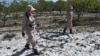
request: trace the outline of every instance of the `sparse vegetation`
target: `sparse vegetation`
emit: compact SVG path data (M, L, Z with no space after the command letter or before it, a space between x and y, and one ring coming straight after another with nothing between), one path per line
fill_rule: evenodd
M11 40L14 36L15 38L15 34L13 33L8 34L8 33L4 35L3 40Z
M21 26L21 20L23 12L24 10L25 12L25 8L28 4L32 4L37 10L33 13L38 21L42 26L42 29L46 27L43 27L48 24L49 25L51 26L49 27L47 27L45 28L62 27L63 24L67 24L66 20L65 22L66 18L65 20L66 16L66 12L68 4L68 1L59 0L56 2L52 2L52 0L47 1L45 0L26 0L28 1L22 0L14 0L10 3L12 4L8 4L5 0L1 2L0 3L0 18L1 16L0 21L0 27L4 26L7 27L17 26ZM99 22L95 22L95 21L99 21L100 16L97 15L99 15L100 7L100 0L72 0L72 4L74 8L74 18L73 22L74 26L81 25L96 25L94 24L98 25L97 24L99 25L100 24ZM92 15L89 14L93 14L93 16L94 17L84 16L85 14L83 13L87 13L86 14L88 13L88 15L92 16ZM56 16L61 16L58 18L56 18ZM54 25L59 24L56 26ZM42 15L43 17L43 18L41 17ZM64 18L61 17L65 16L64 17ZM39 19L37 18L38 16L39 18ZM95 13L90 13L93 12ZM48 17L50 16L51 18ZM10 30L13 31L15 30ZM43 19L40 19L41 18Z

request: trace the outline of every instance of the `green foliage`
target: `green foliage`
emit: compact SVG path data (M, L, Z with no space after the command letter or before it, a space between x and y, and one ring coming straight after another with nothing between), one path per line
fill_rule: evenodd
M47 11L53 11L54 9L54 3L52 1L48 1L50 2L47 2Z
M9 7L10 7L11 12L20 12L24 11L26 7L28 4L28 2L23 0L17 1L19 0L13 0L13 1ZM13 8L13 9L12 10L12 8Z
M39 0L38 3L38 8L36 8L40 11L46 11L47 9L47 5L48 5L46 1L44 0Z
M16 12L21 12L25 11L26 7L28 4L32 4L37 10L38 11L59 11L66 10L67 9L67 5L70 3L73 5L74 9L75 12L80 14L85 11L89 10L93 10L98 9L99 11L100 7L100 0L70 0L62 1L64 0L59 0L56 2L52 2L52 0L47 1L45 0L25 0L27 1L23 0L13 0L13 2L8 6L7 7L8 3L7 5L6 1L0 2L0 12L8 12L9 10L10 14L12 11L13 13Z
M58 11L65 10L66 10L66 6L67 6L66 2L62 0L58 0L54 5L55 6L54 9Z
M0 2L0 12L4 11L3 10L4 4L3 6L2 2Z
M89 9L93 10L97 9L100 10L100 0L93 0L93 3L92 1L91 5Z
M78 20L80 17L81 13L85 11L98 9L100 8L100 0L71 0L71 3L74 8L74 10L78 16ZM69 1L68 2L69 4Z
M26 6L28 5L28 2L24 0L20 0L19 5L19 9L21 10L18 10L22 12L26 10Z

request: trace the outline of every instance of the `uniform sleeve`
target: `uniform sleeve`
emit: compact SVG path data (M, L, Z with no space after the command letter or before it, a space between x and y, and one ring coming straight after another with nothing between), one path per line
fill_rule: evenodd
M27 21L25 16L23 16L22 21L22 32L24 32L26 27L26 21Z

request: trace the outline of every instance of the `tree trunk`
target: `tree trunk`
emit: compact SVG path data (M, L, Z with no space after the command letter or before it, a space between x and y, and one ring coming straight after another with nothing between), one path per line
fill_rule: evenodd
M16 23L16 19L18 19L18 13L17 11L15 17L14 21L14 25L18 24Z
M78 21L79 21L81 14L82 13L78 13L77 16Z
M95 14L95 19L97 19L98 11L99 10L95 9L96 15Z
M8 14L5 14L3 20L3 25L2 25L4 28L6 21L6 15Z
M61 9L60 11L60 16L61 14Z

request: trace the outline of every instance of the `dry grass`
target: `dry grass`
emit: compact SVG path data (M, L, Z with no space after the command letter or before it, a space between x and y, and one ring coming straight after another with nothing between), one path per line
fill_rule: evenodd
M10 40L17 35L13 34L15 33L10 33L9 35L8 33L4 35L3 40Z

